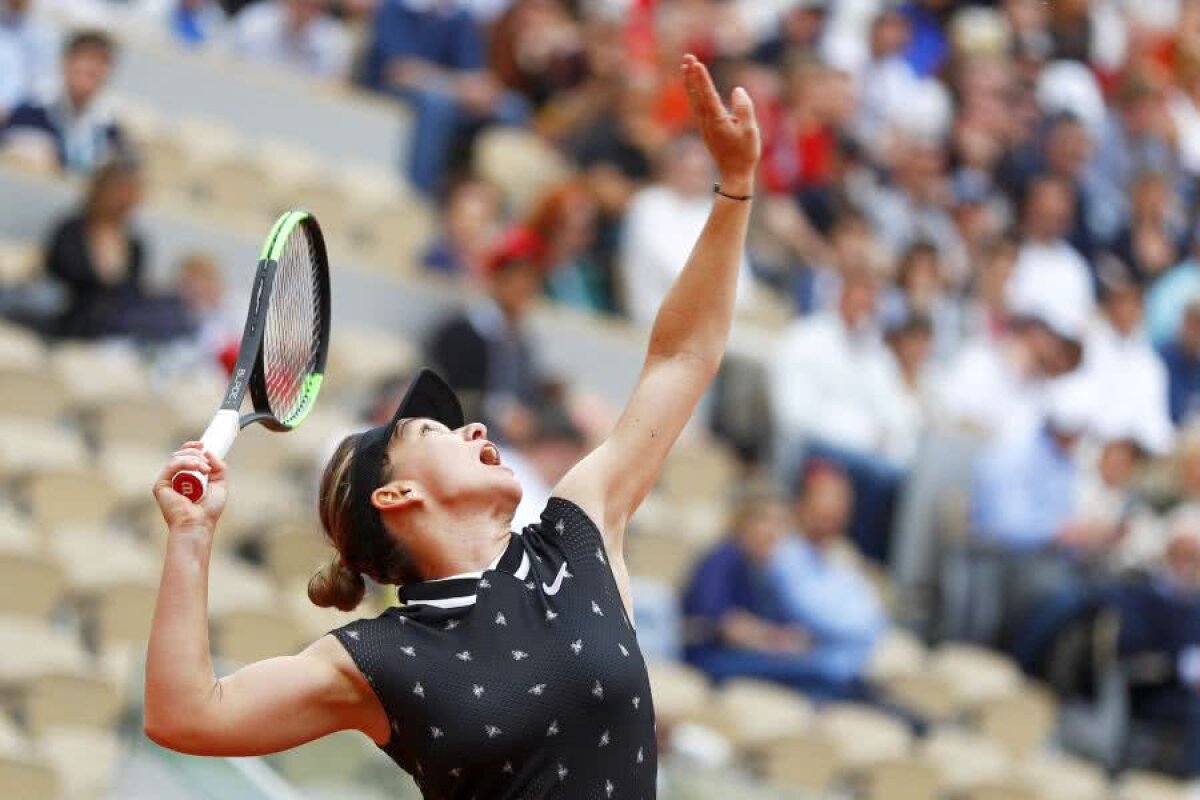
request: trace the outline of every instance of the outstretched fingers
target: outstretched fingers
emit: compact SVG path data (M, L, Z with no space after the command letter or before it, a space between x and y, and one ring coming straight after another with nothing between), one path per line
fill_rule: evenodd
M756 127L757 123L753 102L745 89L739 86L734 89L732 93L731 103L734 116L738 121L740 125L747 128Z
M682 69L689 102L696 117L701 120L712 121L724 117L727 113L708 71L706 67L691 53L684 56Z

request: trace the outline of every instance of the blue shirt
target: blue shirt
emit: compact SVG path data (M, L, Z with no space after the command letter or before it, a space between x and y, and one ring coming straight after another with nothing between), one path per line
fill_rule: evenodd
M1182 323L1186 306L1191 300L1200 297L1200 264L1192 260L1188 260L1171 269L1156 280L1151 286L1145 297L1145 326L1153 342L1158 345L1164 345L1173 340L1177 334Z
M1182 349L1177 342L1170 342L1158 349L1167 371L1169 410L1172 422L1182 426L1188 418L1200 412L1200 360Z
M971 494L970 520L975 536L1017 549L1032 549L1050 544L1073 513L1077 468L1069 453L1061 449L1045 427L1034 432L1000 441L986 451L976 466Z
M886 617L874 590L864 576L844 561L831 557L799 535L790 535L779 543L768 567L768 575L781 599L790 622L806 630L813 638L813 648L802 657L818 674L835 681L847 681L861 677L876 641L886 627Z
M716 623L727 613L734 610L742 610L776 623L783 623L786 619L784 609L765 573L752 562L738 545L730 541L718 546L702 559L695 569L683 595L682 611L690 626L699 635L689 636L688 658L694 658L700 653L713 647L718 647Z
M415 9L402 0L384 0L376 13L366 69L366 82L369 87L379 90L387 89L386 71L388 64L395 59L415 59L430 62L440 67L463 71L476 71L483 68L485 55L483 39L477 23L468 10L461 8L444 11Z

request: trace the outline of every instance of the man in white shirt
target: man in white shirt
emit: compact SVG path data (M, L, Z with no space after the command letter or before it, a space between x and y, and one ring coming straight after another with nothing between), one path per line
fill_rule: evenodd
M250 60L292 68L316 77L339 80L348 74L352 50L350 36L341 23L326 14L326 3L322 0L267 0L247 7L235 17L234 48L238 54Z
M648 325L652 322L667 292L687 261L692 245L703 228L712 204L714 176L710 161L699 138L689 134L680 137L668 145L661 164L659 180L638 192L631 201L626 214L618 258L618 268L624 289L624 310L634 321ZM748 262L743 258L737 300L739 309L745 307L751 291Z
M1052 301L1054 313L1075 318L1089 318L1095 306L1092 274L1084 258L1065 239L1073 223L1073 195L1069 186L1060 178L1043 175L1030 183L1023 205L1022 214L1023 238L1007 291L1009 304L1012 308L1040 306Z
M856 507L850 535L867 556L882 560L886 555L892 505L903 473L897 458L908 446L906 416L901 412L904 389L895 361L882 340L876 316L877 278L868 271L850 269L844 273L838 309L796 321L785 331L768 367L778 464L786 479L792 476L799 460L817 458L835 463L848 472L855 487Z
M1127 427L1136 421L1147 437L1153 451L1162 452L1169 448L1173 435L1173 426L1169 417L1168 376L1162 360L1143 330L1143 294L1141 288L1120 271L1122 265L1109 255L1104 262L1112 265L1110 269L1100 268L1104 280L1102 316L1094 322L1087 336L1082 370L1094 396L1104 400L1096 405L1091 427L1099 429Z
M56 89L60 81L60 67L61 45L60 37L54 27L34 12L32 0L0 0L0 118L22 101L49 95Z

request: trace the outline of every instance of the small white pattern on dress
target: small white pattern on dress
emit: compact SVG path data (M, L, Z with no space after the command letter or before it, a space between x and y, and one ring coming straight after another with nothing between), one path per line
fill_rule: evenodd
M559 727L557 719L554 719L548 727L546 734L547 737L558 735L559 731Z
M507 621L505 616L502 612L498 612L495 620L495 624L505 626L507 625Z
M519 661L523 659L528 657L528 653L520 650L512 650L512 656L514 660Z
M425 693L424 689L421 683L417 682L414 686L413 690L413 694L419 697L424 697Z
M415 648L412 646L403 646L399 648L401 652L408 656L413 657L416 655Z
M455 654L457 658L461 661L467 662L472 660L471 654L469 650L465 650Z
M599 741L599 747L604 747L610 744L610 732L606 729L602 734Z
M475 698L481 698L485 691L485 688L481 685L476 684L472 686L472 692Z
M548 684L543 683L532 686L528 691L528 693L535 696L542 696L547 685Z
M591 603L591 608L593 613L599 616L604 616L603 612L599 605L593 600Z
M582 650L583 644L581 639L578 639L570 644L571 649L575 655L579 655Z

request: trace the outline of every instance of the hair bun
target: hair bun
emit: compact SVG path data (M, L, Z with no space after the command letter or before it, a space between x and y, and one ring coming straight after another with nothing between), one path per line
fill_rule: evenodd
M351 611L359 605L365 595L366 585L362 574L347 565L337 556L310 579L308 587L308 595L311 602L320 607L333 607L346 612Z

